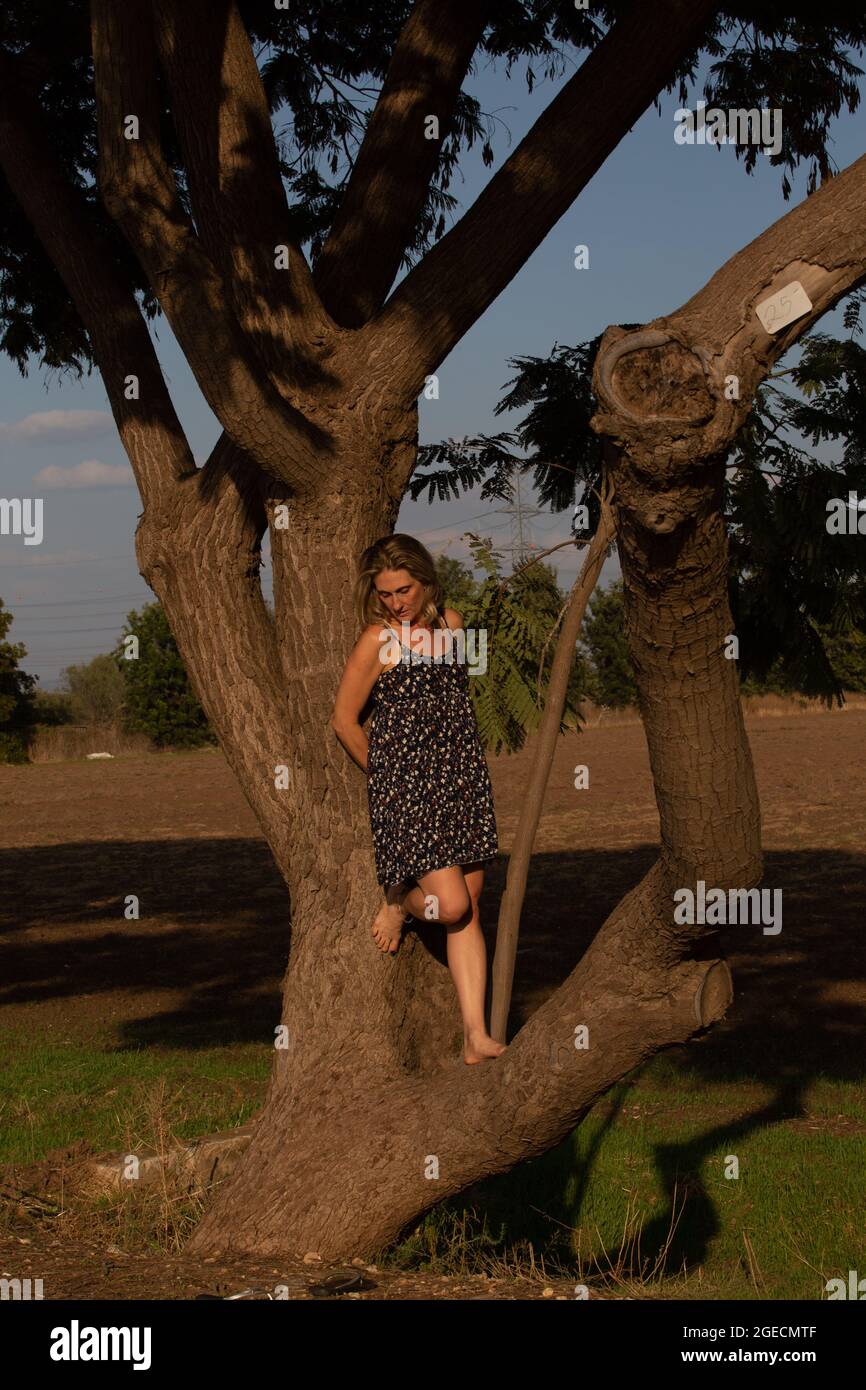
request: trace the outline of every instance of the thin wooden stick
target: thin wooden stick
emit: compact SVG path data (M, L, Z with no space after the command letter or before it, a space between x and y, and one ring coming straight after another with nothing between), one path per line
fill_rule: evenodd
M599 523L588 549L581 571L572 589L557 643L544 710L539 728L529 783L524 799L509 859L506 885L500 908L492 976L491 1037L505 1043L522 907L531 857L560 726L578 635L589 599L597 583L615 528L610 491L602 495Z

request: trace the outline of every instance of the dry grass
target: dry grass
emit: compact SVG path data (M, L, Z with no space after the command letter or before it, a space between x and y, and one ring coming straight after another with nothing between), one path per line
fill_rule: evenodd
M9 1166L0 1189L0 1233L13 1232L24 1215L51 1220L54 1234L69 1240L88 1240L107 1250L128 1253L149 1251L177 1255L203 1214L207 1193L202 1185L192 1184L187 1176L162 1164L159 1181L145 1185L131 1180L117 1190L95 1192L81 1176L83 1155L60 1169L59 1181L51 1186L52 1201L35 1191L27 1167ZM164 1156L184 1143L174 1132L172 1118L177 1112L177 1095L171 1094L162 1080L145 1090L135 1105L118 1114L118 1127L123 1136L122 1151L130 1155L153 1152Z
M160 1184L140 1188L132 1182L121 1190L98 1194L78 1192L65 1195L58 1215L51 1221L54 1236L69 1241L86 1241L110 1253L157 1253L165 1255L178 1255L202 1217L208 1196L204 1189L190 1189L188 1185L168 1172Z
M597 1297L604 1294L617 1298L634 1299L677 1296L671 1290L686 1278L667 1267L674 1236L685 1207L686 1197L677 1205L677 1186L675 1182L669 1230L652 1258L641 1253L641 1241L644 1218L631 1197L626 1205L623 1230L614 1250L607 1249L596 1227L602 1250L588 1257L580 1252L581 1232L557 1222L569 1238L570 1254L565 1264L555 1251L545 1256L528 1238L509 1242L504 1250L491 1240L485 1216L473 1206L459 1210L449 1208L434 1212L399 1251L381 1250L375 1262L384 1268L394 1261L399 1267L413 1267L422 1262L428 1269L447 1276L482 1277L493 1280L525 1280L546 1283L566 1279L573 1282L575 1297Z
M742 696L742 704L746 718L759 717L777 717L798 714L820 715L832 712L838 713L866 709L866 695L854 692L845 692L845 704L840 711L835 705L830 709L820 700L803 697L784 697L772 694L762 695Z
M138 733L130 734L113 725L102 726L61 725L57 726L39 726L30 749L30 761L34 763L57 762L83 758L92 753L107 752L113 756L142 754L152 751L154 745L147 735Z
M788 716L802 714L817 715L866 709L866 695L855 692L845 692L845 705L841 711L834 705L831 710L823 701L795 696L780 696L775 694L747 695L741 696L745 719ZM641 722L637 707L630 705L618 710L586 700L580 705L587 727L636 725Z
M114 756L131 756L157 751L147 735L126 733L118 726L61 725L57 726L39 726L30 750L30 761L34 763L59 762L84 758L93 753L106 752ZM741 698L746 719L788 716L792 714L827 714L829 708L819 700L768 694ZM586 700L580 705L587 727L636 725L641 722L637 708L633 706L615 709ZM847 691L844 710L866 709L866 695Z

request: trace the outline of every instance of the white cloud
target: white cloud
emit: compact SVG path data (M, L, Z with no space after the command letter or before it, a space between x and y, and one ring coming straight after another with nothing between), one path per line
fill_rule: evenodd
M53 465L41 469L34 478L34 487L38 489L75 489L106 486L133 486L135 481L131 468L127 465L110 465L95 459L89 459L68 467Z
M11 424L0 422L0 438L13 441L34 442L68 442L114 431L115 427L113 418L110 413L103 411L74 410L52 410L30 414Z

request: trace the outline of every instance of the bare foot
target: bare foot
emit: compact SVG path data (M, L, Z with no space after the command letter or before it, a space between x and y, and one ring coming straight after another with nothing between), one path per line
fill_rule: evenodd
M464 1062L468 1064L478 1063L486 1059L499 1056L506 1048L507 1044L495 1041L485 1032L471 1032L468 1037L464 1036Z
M401 939L405 914L398 903L390 903L384 902L372 924L372 933L377 944L381 950L393 954L397 951Z

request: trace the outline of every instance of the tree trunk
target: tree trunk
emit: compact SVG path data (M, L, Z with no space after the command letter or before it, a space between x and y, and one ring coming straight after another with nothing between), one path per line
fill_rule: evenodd
M371 439L348 450L359 481L354 487L346 465L341 485L316 501L298 500L279 484L263 482L244 454L223 437L202 475L190 475L188 502L168 527L156 501L146 512L136 533L140 570L163 602L193 685L287 883L291 908L291 946L280 1017L261 1019L262 1037L276 1043L271 1083L256 1133L270 1132L277 1149L288 1151L299 1117L314 1118L320 1099L332 1110L341 1096L459 1064L463 1029L445 957L444 929L438 923L418 924L395 957L378 952L369 927L383 895L375 880L364 775L335 737L328 721L344 663L359 633L352 592L358 554L378 536L392 532L400 500L389 487L395 464L417 441L417 413L413 407L389 440L373 432L379 488L369 488ZM238 1176L243 1198L217 1199L196 1240L256 1199L259 1160L255 1143ZM277 626L270 622L258 579L260 539L270 520Z
M347 484L315 502L297 501L278 484L263 481L248 459L224 437L205 468L206 480L191 476L189 504L168 528L156 504L146 511L136 534L140 569L163 603L196 692L268 842L289 890L292 928L282 1019L288 1029L288 1048L276 1049L272 1091L295 1083L326 1061L331 1083L366 1054L376 1074L446 1065L449 1051L462 1040L459 1012L444 960L443 928L434 922L410 935L397 958L380 956L369 928L382 896L374 876L364 775L334 736L328 721L344 663L359 633L351 593L358 553L379 535L392 532L399 501L387 491L394 446L381 444L377 464L384 485L378 489ZM268 519L271 523L276 626L265 608L258 576L260 539ZM261 1019L262 1036L274 1039L280 1019ZM413 408L405 430L414 446L418 420ZM282 503L289 524L281 526L274 509ZM360 468L361 448L351 455Z
M414 403L426 379L524 264L636 119L688 59L716 8L709 0L629 6L454 228L386 295L423 205L433 148L419 158L418 112L451 113L483 23L484 6L423 3L404 27L319 276L325 306L305 257L294 243L263 85L236 6L173 5L94 1L91 7L100 186L226 435L204 470L195 472L128 275L89 200L71 179L14 56L0 51L0 150L5 178L65 283L93 347L146 508L136 539L141 572L162 600L192 682L287 881L293 933L282 1009L289 1047L275 1049L271 1086L244 1160L217 1196L189 1248L362 1254L372 1252L444 1197L552 1147L611 1085L660 1048L682 1042L723 1015L732 991L711 930L674 924L671 893L701 877L717 886L750 887L760 876L759 809L732 663L722 651L729 631L720 459L771 363L866 273L862 210L866 157L830 181L732 259L675 316L635 335L609 329L596 361L597 428L615 450L616 518L626 589L627 619L661 820L661 858L611 915L576 968L497 1060L466 1068L459 1059L460 1022L437 924L418 925L395 958L379 954L368 928L377 903L363 776L331 733L328 717L344 661L357 635L350 589L358 550L392 528L410 471L418 422ZM797 279L811 301L810 313L770 335L756 310ZM271 624L258 586L259 542L267 524L272 530L278 622ZM191 211L161 146L166 94L182 152ZM631 74L618 104L604 100L619 72ZM291 243L288 267L277 264L272 248ZM126 139L127 113L139 116L139 138ZM722 394L730 372L740 394ZM348 245L371 255L334 255ZM142 391L126 395L131 371ZM261 1020L269 1039L279 1020Z
M694 885L698 874L721 886L751 886L760 872L757 803L732 666L720 654L721 639L730 628L725 581L725 539L717 476L711 469L698 492L700 504L675 535L658 540L625 505L617 514L629 595L629 628L662 818L662 858L615 910L567 981L532 1017L499 1060L468 1069L459 1059L459 1021L453 989L430 929L421 926L392 960L375 950L368 927L376 903L362 777L326 734L334 688L355 632L349 586L357 550L392 522L396 499L373 510L359 489L296 512L275 551L275 582L304 621L285 634L284 668L293 670L287 698L300 803L283 866L292 895L292 949L282 1008L289 1047L276 1050L269 1091L243 1159L216 1197L188 1245L190 1251L317 1252L326 1258L373 1254L436 1203L485 1176L507 1170L559 1142L609 1087L661 1047L683 1042L723 1015L732 995L730 975L707 928L673 925L673 888ZM629 495L631 462L618 454L615 476ZM578 1046L580 1024L588 1027L588 1047Z

